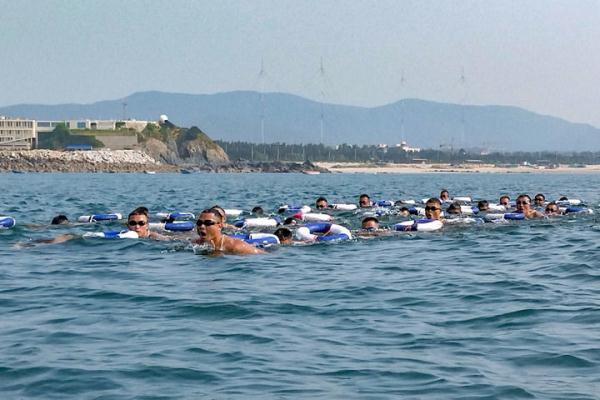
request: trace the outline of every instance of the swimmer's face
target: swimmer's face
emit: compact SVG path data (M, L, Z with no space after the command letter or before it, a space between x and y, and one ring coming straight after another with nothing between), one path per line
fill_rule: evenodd
M440 218L442 210L440 205L434 202L427 202L425 208L425 214L426 218L430 219L434 219L436 220Z
M530 202L529 198L523 196L516 199L516 211L518 212L522 212L526 211L530 209Z
M540 206L544 204L545 200L546 199L542 196L536 196L534 199L535 205Z
M327 201L323 200L316 202L316 208L319 209L325 209L329 206L328 205Z
M440 200L444 201L449 199L449 192L447 191L442 191L440 194Z
M559 208L557 205L553 204L549 205L548 205L545 210L546 214L551 215L555 215L559 214Z
M149 233L148 220L147 216L143 215L131 215L128 220L127 225L128 229L137 233L139 237L147 237Z
M219 217L212 213L201 213L196 222L196 228L197 232L201 239L205 239L209 237L213 236L219 233L222 227L222 223Z
M379 224L374 220L367 220L362 223L362 229L367 230L375 230L379 228Z
M501 197L499 201L500 204L506 207L509 207L510 199L507 197Z
M370 207L371 207L370 197L364 196L359 198L359 207L363 208Z

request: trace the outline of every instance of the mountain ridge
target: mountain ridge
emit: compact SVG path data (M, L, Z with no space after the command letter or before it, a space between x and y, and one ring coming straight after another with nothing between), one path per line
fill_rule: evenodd
M410 98L382 105L369 107L324 103L293 94L277 92L263 93L239 90L209 94L196 94L155 91L140 91L118 100L105 100L84 104L73 103L52 105L24 104L0 107L0 115L38 119L119 119L123 113L122 102L127 103L127 117L142 120L156 120L160 114L167 114L172 122L179 126L197 126L215 140L262 142L261 117L264 124L264 141L268 143L280 142L291 143L319 143L321 139L321 120L323 125L323 143L328 144L395 144L405 140L412 146L427 148L451 147L456 148L483 148L499 151L583 151L600 149L600 129L589 124L572 122L557 117L535 113L520 107L503 105L465 105Z

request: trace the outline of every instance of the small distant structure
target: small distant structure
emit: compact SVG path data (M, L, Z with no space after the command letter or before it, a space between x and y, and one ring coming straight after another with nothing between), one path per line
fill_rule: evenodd
M37 140L37 135L36 124L34 120L15 118L9 118L4 116L0 116L0 149L21 150L30 150L35 144Z
M395 147L399 148L405 152L408 153L419 153L421 150L421 148L415 147L410 147L407 143L406 141L402 141L400 144L396 144Z

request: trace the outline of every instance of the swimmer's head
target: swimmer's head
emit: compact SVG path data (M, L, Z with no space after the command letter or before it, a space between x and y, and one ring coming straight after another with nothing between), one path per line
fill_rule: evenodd
M457 215L461 214L462 212L460 204L455 202L449 205L446 211L448 214Z
M551 202L547 204L545 208L545 213L548 215L556 215L560 214L560 210L558 206L555 202Z
M401 207L400 210L400 215L406 217L410 215L410 211L408 207Z
M277 236L281 244L291 244L292 242L292 233L289 228L282 227L277 229L274 233L275 236Z
M441 205L441 201L437 198L431 198L426 202L425 207L425 212L426 218L438 220L440 218L442 210Z
M505 206L505 207L509 207L510 205L510 197L506 195L504 195L499 198L499 204Z
M255 206L251 211L251 213L255 215L260 216L264 215L264 211L262 207L259 206Z
M368 216L363 219L361 223L361 229L366 230L375 230L379 228L379 222L377 218L373 216Z
M449 199L449 193L447 189L442 189L440 193L439 199L442 201L450 200Z
M145 207L138 207L129 213L128 217L127 226L129 230L137 233L139 237L143 238L149 236L149 228L148 224L149 220L148 215L148 209Z
M296 225L298 223L298 219L297 219L293 217L289 217L285 219L283 224L286 225Z
M480 211L484 212L489 210L489 202L486 200L482 200L478 202L478 207L479 211Z
M545 202L545 196L541 193L539 193L534 196L534 204L537 206L542 206Z
M213 236L218 236L220 232L223 225L223 219L220 213L216 209L210 208L212 209L206 209L200 212L197 219L196 224L196 230L201 239L204 240Z
M370 198L367 194L361 194L359 197L359 207L364 208L371 207L372 205Z
M316 200L315 205L316 209L324 209L328 208L328 202L326 198L324 197L320 197Z
M53 218L51 222L52 225L68 224L69 222L68 218L64 215L61 214L54 217Z

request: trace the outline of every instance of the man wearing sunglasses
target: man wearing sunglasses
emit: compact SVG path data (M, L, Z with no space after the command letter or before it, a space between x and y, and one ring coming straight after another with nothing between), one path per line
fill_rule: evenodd
M531 199L529 195L525 194L518 195L516 202L516 213L523 213L526 219L533 218L537 218L546 216L543 213L531 208Z
M442 210L441 201L437 198L430 198L425 205L425 215L427 219L438 220L442 220L441 215L442 217Z
M247 243L242 240L233 238L222 234L221 230L223 227L223 220L221 215L216 209L205 209L200 214L196 222L196 230L199 236L194 242L203 245L207 244L213 247L215 253L234 254L262 254L266 252Z
M139 238L148 238L156 240L169 240L169 238L156 232L149 231L149 224L148 209L145 207L139 207L134 210L128 215L128 219L127 226L130 231L134 231L138 234Z

